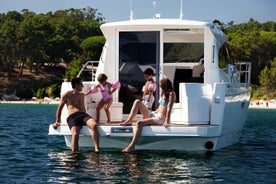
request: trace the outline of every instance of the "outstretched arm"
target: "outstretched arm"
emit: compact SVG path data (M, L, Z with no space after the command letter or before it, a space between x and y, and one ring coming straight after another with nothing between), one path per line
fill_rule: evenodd
M66 103L65 97L64 95L61 99L60 103L56 111L56 122L53 124L52 125L55 130L59 125L60 127L60 123L61 113L63 108Z
M66 100L67 92L66 94L62 96L61 100L56 112L56 122L59 123L60 123L60 119L62 110L65 104L66 104Z

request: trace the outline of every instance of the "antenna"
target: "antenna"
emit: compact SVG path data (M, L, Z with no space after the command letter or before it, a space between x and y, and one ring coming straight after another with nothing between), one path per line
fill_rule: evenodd
M154 13L154 17L155 19L159 19L161 16L161 14L156 12L157 0L153 0L152 7L153 5Z
M133 20L133 16L134 18L133 13L132 4L132 0L130 0L130 20Z
M182 11L183 7L183 0L180 0L180 16L179 17L182 21L183 15L183 9Z
M156 0L153 0L152 4L153 8L154 17L156 17L156 7L157 3Z

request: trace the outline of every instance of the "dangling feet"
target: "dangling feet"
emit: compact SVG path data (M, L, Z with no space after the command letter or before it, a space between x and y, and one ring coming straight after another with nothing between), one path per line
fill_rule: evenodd
M135 147L129 146L125 148L122 150L122 152L127 153L128 153L134 150Z
M132 122L127 120L122 123L120 123L121 126L132 125Z

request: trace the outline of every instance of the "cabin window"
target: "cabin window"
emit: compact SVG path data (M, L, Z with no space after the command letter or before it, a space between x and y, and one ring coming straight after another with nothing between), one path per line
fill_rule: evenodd
M234 64L232 58L231 59L231 54L229 49L226 43L224 44L223 44L219 51L219 67L222 69L226 69L228 63L229 64Z
M203 83L204 61L203 62L204 56L204 43L192 43L164 43L164 75L171 79L173 83L176 95L176 102L179 102L179 83L190 83L192 82Z
M143 73L144 70L149 67L154 70L154 74L159 73L160 49L160 32L154 31L147 31L145 32L119 32L119 79L121 83L121 86L119 94L119 101L124 103L123 109L123 113L129 113L132 105L135 99L141 99L142 95L142 88L145 83L145 79ZM156 81L159 81L158 75L156 75ZM156 91L155 95L160 92Z
M198 63L199 61L203 56L204 51L204 47L203 43L164 43L164 63Z

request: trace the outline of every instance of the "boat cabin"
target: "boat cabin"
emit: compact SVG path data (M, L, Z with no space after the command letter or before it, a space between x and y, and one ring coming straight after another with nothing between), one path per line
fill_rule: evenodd
M142 88L145 82L143 71L149 67L153 69L155 74L155 79L157 82L164 77L168 77L173 83L177 98L176 102L180 102L179 96L179 83L208 83L219 82L219 73L214 71L218 66L218 52L226 40L223 33L213 24L203 22L183 20L167 20L163 20L154 19L150 20L132 20L105 24L100 27L106 39L106 41L96 74L104 72L108 75L110 81L119 80L122 84L116 100L123 103L123 113L128 114L134 100L141 97L142 93ZM155 93L155 99L159 99L159 88ZM157 101L155 101L154 108L158 106Z
M85 85L84 91L88 91L93 83L97 83L96 77L101 73L105 73L108 77L108 81L112 82L116 80L120 81L121 85L120 90L114 94L114 101L111 108L112 121L121 121L123 118L123 113L126 117L130 110L135 99L141 99L142 95L142 89L145 82L143 71L150 66L154 71L154 79L158 83L161 78L168 77L173 83L176 94L176 102L173 108L172 118L172 122L182 124L210 124L211 120L211 107L214 93L220 88L214 83L228 82L232 83L235 78L236 82L240 82L241 74L236 71L236 66L232 64L226 63L230 61L229 51L226 46L226 38L223 32L218 28L216 24L198 21L183 20L177 19L140 19L102 24L101 28L106 40L98 65L91 67L97 69L92 72L93 79ZM87 109L93 110L97 105L93 102L98 102L101 98L100 93L92 95L86 99ZM154 94L156 99L159 99L160 92L158 87ZM247 73L243 73L246 79L245 83L247 86L250 79ZM156 100L153 106L153 111L158 105L158 100ZM225 67L229 66L227 72ZM105 120L103 111L103 121Z

